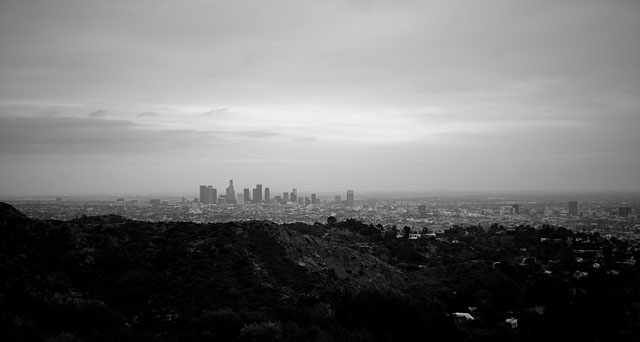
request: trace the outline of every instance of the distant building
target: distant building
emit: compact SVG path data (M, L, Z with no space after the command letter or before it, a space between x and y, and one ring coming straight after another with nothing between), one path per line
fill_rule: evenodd
M263 201L262 184L257 184L255 190L255 194L253 200L256 203L260 203Z
M252 202L254 203L258 203L258 196L259 198L258 190L257 188L253 188L252 190L253 200Z
M334 202L336 205L340 205L342 204L341 197L340 195L335 195Z
M265 203L269 203L271 200L270 192L270 188L268 187L266 187L264 191L264 201Z
M296 203L298 199L297 192L297 188L293 188L290 196L291 202L292 202Z
M632 214L632 208L630 207L619 207L618 210L618 216L622 217L626 217Z
M200 203L205 204L217 204L218 190L213 188L213 186L209 185L200 185Z
M354 206L355 200L354 195L354 191L352 190L348 190L347 193L347 206L351 207Z
M286 203L287 201L288 203L290 199L289 197L289 193L287 192L283 192L282 199L282 201Z
M217 204L217 189L212 187L210 184L207 188L209 204Z
M481 209L481 214L485 216L490 216L494 214L494 211L491 209Z
M578 216L579 214L579 205L577 201L570 201L568 204L569 211L569 215L574 216Z
M235 204L236 202L236 194L233 183L233 180L230 180L230 183L226 190L226 203L229 204Z
M420 214L426 214L427 212L427 206L423 204L424 205L418 205L418 210Z
M309 197L304 197L304 204L307 206L311 204L311 201Z
M244 198L244 202L247 203L251 201L250 194L250 189L248 188L244 188L243 190ZM254 193L254 197L255 199L255 195Z
M201 184L200 189L200 193L199 202L202 204L217 204L217 189L214 188L210 185L206 186Z
M520 205L518 204L513 204L512 206L514 210L514 214L519 215L520 213Z
M513 206L504 206L500 207L500 215L510 215L515 213L515 208L514 210Z
M318 203L316 194L311 194L311 204L316 204Z
M450 315L453 317L456 324L463 324L467 322L468 321L472 321L476 319L470 314L465 312L455 312Z
M159 199L150 199L150 204L153 206L160 206L161 204L161 200Z
M207 186L205 185L200 185L199 189L200 191L199 202L203 204L208 204L209 202Z

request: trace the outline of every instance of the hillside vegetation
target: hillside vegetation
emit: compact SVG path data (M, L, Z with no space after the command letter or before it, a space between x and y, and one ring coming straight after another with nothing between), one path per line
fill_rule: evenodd
M602 340L606 338L637 341L640 306L637 266L618 267L613 274L604 264L585 279L576 280L570 267L577 269L572 254L573 248L566 243L569 231L550 227L544 232L523 228L510 233L500 228L456 227L440 238L413 240L400 238L377 227L350 220L330 225L276 224L265 221L201 224L182 222L153 223L132 221L119 216L84 217L68 222L31 220L3 202L0 206L0 338L5 341L375 341L441 340L456 341ZM541 233L565 238L563 245L539 244ZM467 321L451 316L452 312L470 312L474 319ZM622 256L612 253L608 262L615 266ZM506 318L518 318L518 326L505 323ZM535 247L537 260L525 261Z

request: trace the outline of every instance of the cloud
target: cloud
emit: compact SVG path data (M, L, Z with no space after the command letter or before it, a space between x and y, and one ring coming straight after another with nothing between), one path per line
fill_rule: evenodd
M143 112L136 115L137 118L153 117L157 117L158 115L158 113L154 112Z
M118 153L131 154L150 153L155 154L170 150L203 150L221 148L241 147L257 139L264 143L267 139L278 137L283 134L270 130L225 130L167 129L163 126L147 125L125 120L85 118L56 116L52 117L41 116L33 117L0 117L0 153L37 154L107 154Z
M0 152L5 153L30 154L58 154L67 155L87 154L96 155L117 153L124 154L156 153L160 151L216 146L224 144L224 136L218 132L207 132L191 130L161 130L124 120L100 120L71 117L14 117L12 118L0 118Z
M317 141L317 137L313 136L310 136L306 137L295 137L293 140L296 142L312 142Z
M237 135L244 137L253 138L264 138L273 137L281 135L280 133L270 130L265 129L261 130L255 130L243 131L237 132Z
M102 118L106 117L106 113L107 114L105 110L98 110L88 113L88 117L91 118Z
M330 160L316 160L308 159L286 158L229 158L220 160L219 162L225 164L246 164L269 165L279 164L294 165L333 165L337 162Z
M215 116L221 114L227 113L229 110L229 108L215 108L208 111L202 114L202 115L209 116Z

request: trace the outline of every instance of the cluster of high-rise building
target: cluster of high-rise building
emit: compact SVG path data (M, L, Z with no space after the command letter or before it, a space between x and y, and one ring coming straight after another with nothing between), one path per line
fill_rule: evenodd
M626 217L633 214L633 208L629 207L618 207L610 209L610 215L613 216ZM568 209L569 215L574 216L582 216L588 214L580 211L579 203L576 201L568 201Z
M309 197L304 197L298 196L297 188L292 188L292 192L283 192L282 195L277 195L272 198L270 187L263 188L263 184L256 184L256 187L252 189L245 187L241 193L236 194L235 189L233 184L233 180L229 180L229 185L226 189L225 193L218 196L217 189L210 185L200 185L199 190L199 203L204 204L231 204L254 203L274 203L283 204L292 203L302 205L320 204L320 200L315 192ZM335 196L335 204L350 206L355 206L355 195L353 190L348 190L346 203L342 202L340 194Z
M199 201L200 203L207 204L217 204L218 202L217 193L217 189L214 188L210 185L201 185L199 191L200 189L199 195L200 193Z
M199 188L199 202L203 204L236 204L237 202L235 189L233 184L233 180L230 180L230 184L226 189L225 194L222 194L218 197L217 189L210 185L201 185Z

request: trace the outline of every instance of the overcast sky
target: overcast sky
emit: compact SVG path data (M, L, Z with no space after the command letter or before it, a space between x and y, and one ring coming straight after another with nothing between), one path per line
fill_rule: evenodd
M239 189L261 183L275 191L370 190L640 190L640 0L533 0L441 1L311 0L236 1L174 0L168 1L0 0L0 194L127 193L196 193L198 184L211 184L221 190L232 177Z

